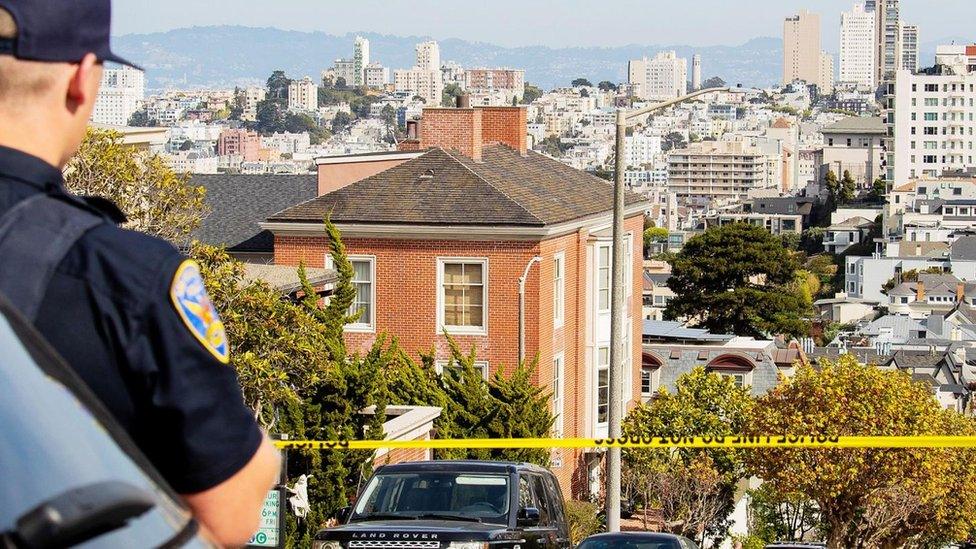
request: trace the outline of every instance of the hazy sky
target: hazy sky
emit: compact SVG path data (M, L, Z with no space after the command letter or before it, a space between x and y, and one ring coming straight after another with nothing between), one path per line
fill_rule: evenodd
M428 35L438 39L459 38L508 46L531 45L566 46L617 46L627 44L736 45L756 36L781 36L783 18L804 7L821 14L824 48L836 52L840 12L851 9L851 0L474 0L115 0L113 29L116 34L155 32L197 25L233 24L341 34L363 31L397 35ZM975 37L976 0L901 0L902 20L919 25L922 43L947 37Z

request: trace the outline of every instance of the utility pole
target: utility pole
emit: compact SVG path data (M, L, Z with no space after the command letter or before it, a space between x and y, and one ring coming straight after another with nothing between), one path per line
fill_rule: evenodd
M703 95L715 92L743 93L751 90L738 87L730 88L709 88L695 91L677 98L631 111L621 108L616 113L615 172L613 186L613 212L612 231L613 247L612 258L610 360L608 380L608 437L620 438L624 398L623 392L624 370L623 360L625 293L625 268L632 268L632 265L625 265L624 250L624 173L626 169L626 129L629 121ZM621 484L621 448L612 446L607 453L606 501L607 532L618 532L620 528Z

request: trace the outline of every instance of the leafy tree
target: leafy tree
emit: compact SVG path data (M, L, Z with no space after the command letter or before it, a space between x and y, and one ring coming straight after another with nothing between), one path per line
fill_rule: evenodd
M286 131L286 121L288 114L285 104L278 100L274 99L267 99L257 103L256 110L256 121L253 128L261 134L268 134Z
M584 78L575 78L571 83L571 87L592 87L592 83L588 79Z
M298 273L303 285L304 298L296 302L281 299L280 294L263 282L245 280L243 264L230 258L224 250L198 245L191 252L201 265L208 291L224 322L232 347L231 366L237 370L245 401L254 411L259 422L271 432L286 432L294 438L332 440L376 437L381 433L388 393L382 371L402 353L394 343L387 347L382 336L365 356L347 354L343 336L343 326L358 317L347 313L356 293L351 283L353 272L337 229L326 220L326 232L330 239L332 259L339 274L334 293L324 306L299 266ZM371 452L359 451L330 452L294 450L288 454L289 477L292 481L302 474L309 475L310 515L300 522L288 517L288 546L310 547L312 537L334 511L348 502L370 470ZM376 405L375 414L361 414L360 409Z
M374 103L380 100L380 97L375 95L360 95L352 98L349 102L351 111L359 118L368 118L370 115L370 106Z
M180 151L189 151L192 149L193 145L193 141L189 139L185 139L181 144L179 148Z
M603 92L612 91L616 92L619 89L617 85L612 82L604 80L598 83L597 87Z
M580 501L566 501L565 504L566 517L569 524L571 543L574 546L578 544L585 538L602 530L603 526L598 516L600 510L596 503Z
M782 233L780 237L783 247L792 251L798 251L800 248L802 237L800 233L790 231Z
M687 143L681 133L677 132L669 132L662 140L662 151L665 152L686 147Z
M820 527L820 515L816 503L796 494L779 494L774 492L769 484L764 484L749 492L749 532L760 538L765 544L777 541L803 541Z
M205 201L205 188L191 184L189 174L176 174L159 154L139 151L125 144L121 132L89 128L78 152L71 160L66 169L65 185L68 190L78 195L99 196L113 201L127 217L125 227L164 238L180 246L187 244L191 233L196 229L208 211Z
M140 127L157 127L159 122L154 119L149 118L148 111L144 108L143 108L136 111L132 114L127 122L127 126Z
M685 317L714 332L764 337L775 334L801 335L807 333L807 323L803 318L809 311L798 293L795 276L799 266L794 254L785 249L780 241L763 228L743 223L735 223L712 228L690 239L679 252L670 256L672 275L667 284L677 295L669 303L665 313L666 318Z
M559 137L551 135L544 138L540 143L541 150L546 154L557 158L563 155L563 154L569 147L561 141Z
M726 87L727 85L726 81L716 75L705 80L702 85L704 89L705 88Z
M667 241L669 233L667 229L662 227L650 227L645 229L643 235L644 249L648 250L653 242Z
M284 131L295 133L310 133L310 143L315 144L321 143L328 135L328 131L320 126L312 117L305 113L289 112L285 114L284 125Z
M856 183L848 170L844 170L841 182L840 183L840 188L839 199L841 203L846 204L854 200L856 189Z
M530 104L538 98L543 95L543 91L539 88L526 82L524 86L523 96L521 102L523 104Z
M911 269L895 275L884 283L881 289L882 293L886 294L896 286L901 283L906 282L916 282L920 273L919 269ZM946 271L939 267L929 267L921 270L921 274L941 274Z
M336 77L334 87L338 89L344 89L348 86L344 77Z
M454 107L456 104L456 98L464 93L458 84L454 83L445 84L442 94L441 106L448 107Z
M391 128L396 128L397 124L397 116L396 109L390 104L386 104L381 111L381 117L387 126Z
M585 98L590 96L588 91L586 90L588 89L581 89L580 92L580 97L581 97Z
M353 123L352 115L344 111L338 111L332 121L331 126L332 134L340 133L349 127Z
M287 78L283 70L275 70L267 80L267 99L287 105L288 93L288 88L292 81Z
M869 196L873 202L883 203L887 194L887 185L884 179L879 177L874 180Z
M231 103L228 118L232 120L240 120L244 112L246 105L246 91L236 86Z
M637 488L636 499L648 506L662 511L665 530L692 538L702 543L707 535L720 539L725 538L729 525L728 518L733 511L736 486L744 474L740 451L733 449L626 449L624 453L628 482ZM663 388L654 399L633 409L624 420L623 431L626 436L724 436L740 433L746 422L752 403L748 389L737 387L731 378L708 372L702 367L697 367L677 380L675 394Z
M840 192L841 191L840 184L835 173L829 169L824 177L824 182L825 186L828 191L830 200L833 204L837 204L839 202Z
M976 490L958 488L976 485L976 449L788 449L768 448L744 453L749 473L762 477L775 497L795 497L816 502L829 548L872 547L939 546L966 539L976 528ZM913 381L907 373L860 365L854 356L844 355L837 362L821 361L819 369L801 364L792 378L787 379L757 402L744 433L749 434L817 434L831 436L877 435L909 436L926 435L970 435L976 432L975 419L941 408L926 384Z

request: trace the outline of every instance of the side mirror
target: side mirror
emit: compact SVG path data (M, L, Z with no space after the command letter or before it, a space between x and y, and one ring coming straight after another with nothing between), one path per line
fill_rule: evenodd
M340 524L345 523L348 519L351 513L352 507L350 506L346 506L336 510L332 517Z
M530 527L538 526L540 522L540 513L539 508L529 507L519 509L517 516L517 526Z
M17 519L15 531L9 532L0 532L0 541L11 537L16 540L14 546L35 547L52 547L71 546L88 541L107 532L125 527L129 521L142 515L154 507L155 501L151 495L140 489L120 481L105 481L74 488L40 504Z

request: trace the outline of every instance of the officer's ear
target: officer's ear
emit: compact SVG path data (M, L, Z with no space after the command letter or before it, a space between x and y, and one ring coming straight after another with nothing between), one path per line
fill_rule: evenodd
M73 65L74 69L69 81L67 96L70 104L74 107L85 105L93 105L96 99L102 75L102 67L93 53L87 53L78 65Z

